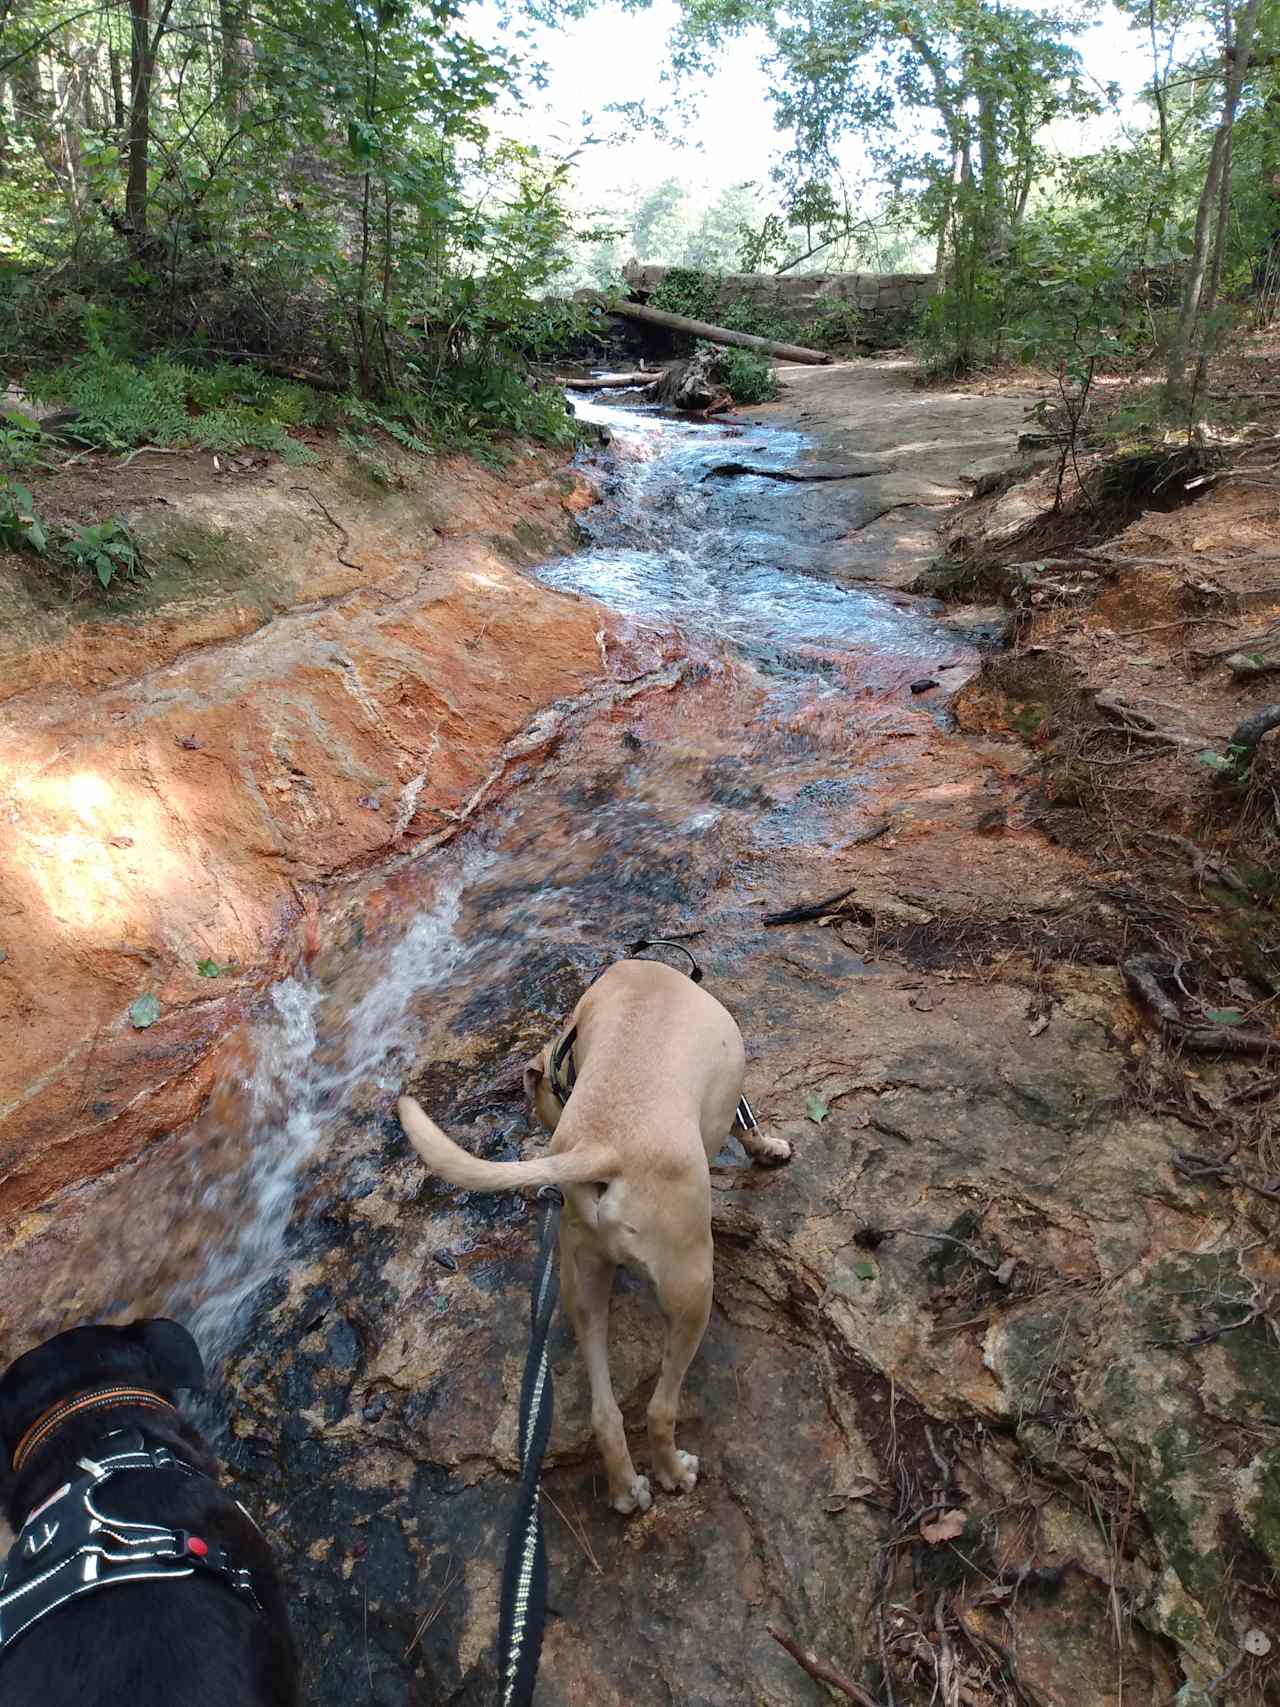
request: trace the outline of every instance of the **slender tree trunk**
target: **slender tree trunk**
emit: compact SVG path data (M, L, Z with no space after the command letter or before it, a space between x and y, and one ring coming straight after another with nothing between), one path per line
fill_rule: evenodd
M985 227L984 242L985 259L998 260L1007 255L1010 245L1010 231L1005 207L1003 173L998 140L997 91L985 81L978 90L978 136L981 183L981 202Z
M131 24L131 100L128 131L128 164L125 210L132 241L136 243L146 238L148 219L148 184L150 137L150 90L152 70L150 19L150 0L129 0Z
M241 117L247 107L254 56L252 44L247 33L247 0L218 0L220 47L221 99L226 117L233 122Z
M1230 189L1230 163L1233 126L1250 59L1261 0L1246 0L1233 34L1229 5L1224 26L1224 53L1229 67L1221 117L1212 145L1198 207L1194 239L1178 319L1168 350L1165 394L1168 402L1176 408L1189 402L1187 373L1200 319L1209 259L1210 235L1215 209L1221 208ZM1225 239L1225 218L1220 210L1218 228ZM1215 271L1220 276L1221 260L1215 260Z
M108 50L108 66L112 100L113 128L118 136L123 137L127 122L120 57L116 48L112 45Z

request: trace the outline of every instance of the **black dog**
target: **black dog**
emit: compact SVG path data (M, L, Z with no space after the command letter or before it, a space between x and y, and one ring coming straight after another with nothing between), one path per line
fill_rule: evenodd
M0 1580L0 1707L170 1707L188 1700L204 1707L297 1707L297 1665L284 1600L266 1541L248 1515L217 1482L215 1459L201 1435L174 1409L174 1395L204 1385L203 1361L191 1336L175 1322L149 1318L124 1327L92 1326L67 1331L17 1359L0 1381L0 1492L17 1539Z

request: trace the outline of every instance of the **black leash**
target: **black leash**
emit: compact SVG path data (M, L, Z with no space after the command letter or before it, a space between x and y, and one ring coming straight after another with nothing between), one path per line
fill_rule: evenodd
M563 1197L556 1187L543 1187L539 1195L549 1201L541 1227L538 1259L531 1294L531 1330L520 1401L519 1432L521 1475L507 1546L502 1580L499 1623L500 1707L529 1707L537 1677L546 1614L547 1570L539 1504L541 1468L553 1416L553 1388L547 1349L548 1335L557 1300L558 1226Z

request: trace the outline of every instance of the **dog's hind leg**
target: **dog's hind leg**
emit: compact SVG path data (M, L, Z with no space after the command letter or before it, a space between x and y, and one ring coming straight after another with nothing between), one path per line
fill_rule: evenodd
M573 1231L567 1219L561 1223L561 1288L589 1378L592 1404L592 1426L605 1464L611 1507L623 1515L647 1511L652 1502L649 1480L636 1472L627 1443L622 1417L612 1387L608 1358L608 1318L616 1266L590 1248Z
M763 1132L747 1099L744 1095L739 1101L732 1129L751 1158L763 1164L779 1165L791 1159L792 1152L790 1144L785 1140L768 1136Z
M695 1486L699 1467L698 1457L676 1448L674 1431L683 1380L704 1336L712 1303L712 1243L708 1232L705 1249L692 1255L682 1250L679 1260L678 1280L669 1273L658 1276L658 1298L667 1322L667 1341L660 1375L648 1408L649 1439L655 1473L661 1486L669 1492L689 1492Z

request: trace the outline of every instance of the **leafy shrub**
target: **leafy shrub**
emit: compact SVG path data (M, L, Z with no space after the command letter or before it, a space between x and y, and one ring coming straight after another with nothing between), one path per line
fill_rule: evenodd
M14 410L0 412L0 466L13 470L45 466L45 454L51 442L36 422Z
M821 350L835 351L851 348L856 342L861 327L861 315L855 303L844 300L797 330L794 341Z
M691 268L672 267L667 272L659 286L651 295L649 305L656 309L712 323L718 323L718 292L719 276Z
M13 549L29 549L44 556L48 549L47 529L35 514L34 499L29 489L14 480L5 480L0 486L0 543Z
M765 358L749 349L727 348L724 352L722 367L725 382L735 401L741 404L752 404L770 401L778 395L779 387L773 368Z
M132 578L141 567L141 557L135 541L126 525L116 517L100 523L87 525L67 536L62 545L62 553L74 568L93 574L104 589L108 588L115 577L122 574Z

